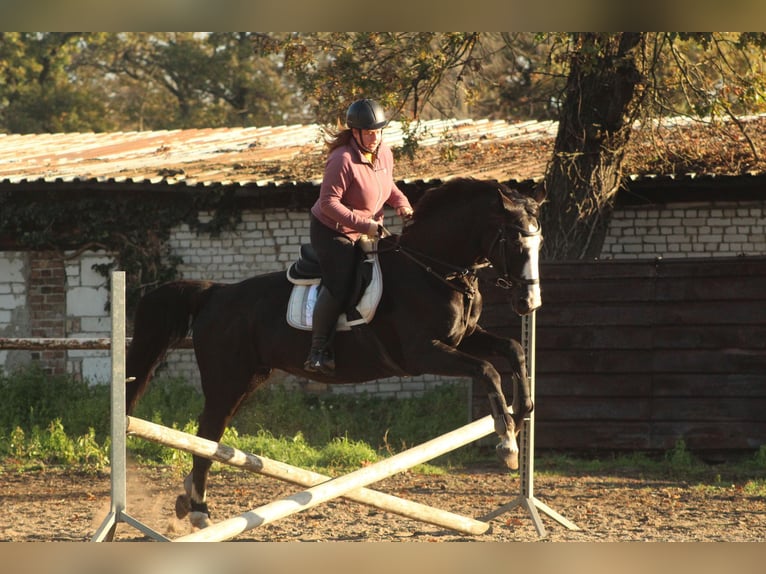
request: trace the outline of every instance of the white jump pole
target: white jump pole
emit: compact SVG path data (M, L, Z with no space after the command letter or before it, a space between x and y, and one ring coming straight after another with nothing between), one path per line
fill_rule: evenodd
M483 418L413 448L371 465L312 487L307 490L300 492L215 524L191 534L175 539L179 542L194 541L220 541L232 538L243 532L256 528L346 494L359 488L378 481L449 452L494 432L494 422L490 414Z
M570 530L580 530L580 528L543 503L534 496L534 450L535 416L534 410L525 420L523 429L520 434L520 494L517 498L505 505L482 517L481 520L488 521L519 506L526 508L530 515L539 536L546 537L546 531L538 512L540 510ZM522 345L525 352L530 390L530 397L535 401L536 338L536 310L528 315L522 317Z
M115 271L111 276L111 388L111 510L92 538L92 542L113 541L118 522L127 523L147 535L158 540L168 541L166 537L156 532L129 515L126 510L126 475L127 469L126 458L126 437L125 390L126 378L125 361L126 353L125 320L126 286L125 272Z
M231 447L134 417L128 417L127 430L130 435L136 436L221 463L295 484L310 487L329 481L331 477L257 455L247 453ZM489 524L457 514L366 488L360 488L343 495L347 499L417 520L471 535L482 534L488 530Z

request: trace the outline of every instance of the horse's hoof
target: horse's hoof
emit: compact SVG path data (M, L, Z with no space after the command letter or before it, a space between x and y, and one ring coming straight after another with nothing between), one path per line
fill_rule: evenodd
M176 500L175 506L175 510L177 518L182 519L188 515L191 509L191 500L189 495L179 495Z
M517 470L519 467L519 455L518 451L513 451L505 446L504 448L502 444L498 444L496 448L496 453L501 462L510 470Z
M189 514L189 518L191 525L195 528L202 529L206 528L212 524L208 514L198 511L194 511Z

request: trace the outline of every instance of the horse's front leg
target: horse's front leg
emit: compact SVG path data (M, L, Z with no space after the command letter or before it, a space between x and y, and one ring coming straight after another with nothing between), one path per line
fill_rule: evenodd
M495 431L500 439L497 449L498 456L507 467L514 470L518 468L518 459L519 449L516 437L515 422L509 411L501 386L501 376L492 364L488 361L447 345L439 341L434 341L428 349L415 352L413 348L413 357L409 365L416 366L419 371L440 375L469 377L476 383L484 385L488 390Z
M491 333L478 326L471 335L465 337L458 347L460 351L485 359L501 357L507 360L511 371L512 387L512 406L513 416L517 434L522 428L524 419L532 412L534 405L532 400L526 364L526 357L523 347L518 341ZM490 407L494 403L490 397Z

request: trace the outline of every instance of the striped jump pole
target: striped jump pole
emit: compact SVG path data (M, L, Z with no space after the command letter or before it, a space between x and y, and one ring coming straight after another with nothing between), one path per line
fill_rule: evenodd
M183 432L133 417L127 417L127 430L129 434L136 436L221 463L302 486L312 487L330 481L331 477L246 452ZM486 532L489 527L488 523L473 519L436 508L366 488L359 488L341 495L350 500L378 508L382 510L467 534L476 535Z
M222 521L188 535L177 538L176 542L217 541L227 540L245 532L315 506L332 499L347 495L355 490L413 467L470 443L494 432L494 423L490 414L483 418L381 461L339 477L327 481L300 492L249 511L239 516Z

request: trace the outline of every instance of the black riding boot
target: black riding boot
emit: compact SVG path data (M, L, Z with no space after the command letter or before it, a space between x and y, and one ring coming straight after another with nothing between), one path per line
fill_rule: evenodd
M312 341L310 353L303 367L310 372L317 372L327 375L333 375L335 368L334 354L332 348L332 341L340 311L340 305L327 288L321 287L313 309L312 326Z

